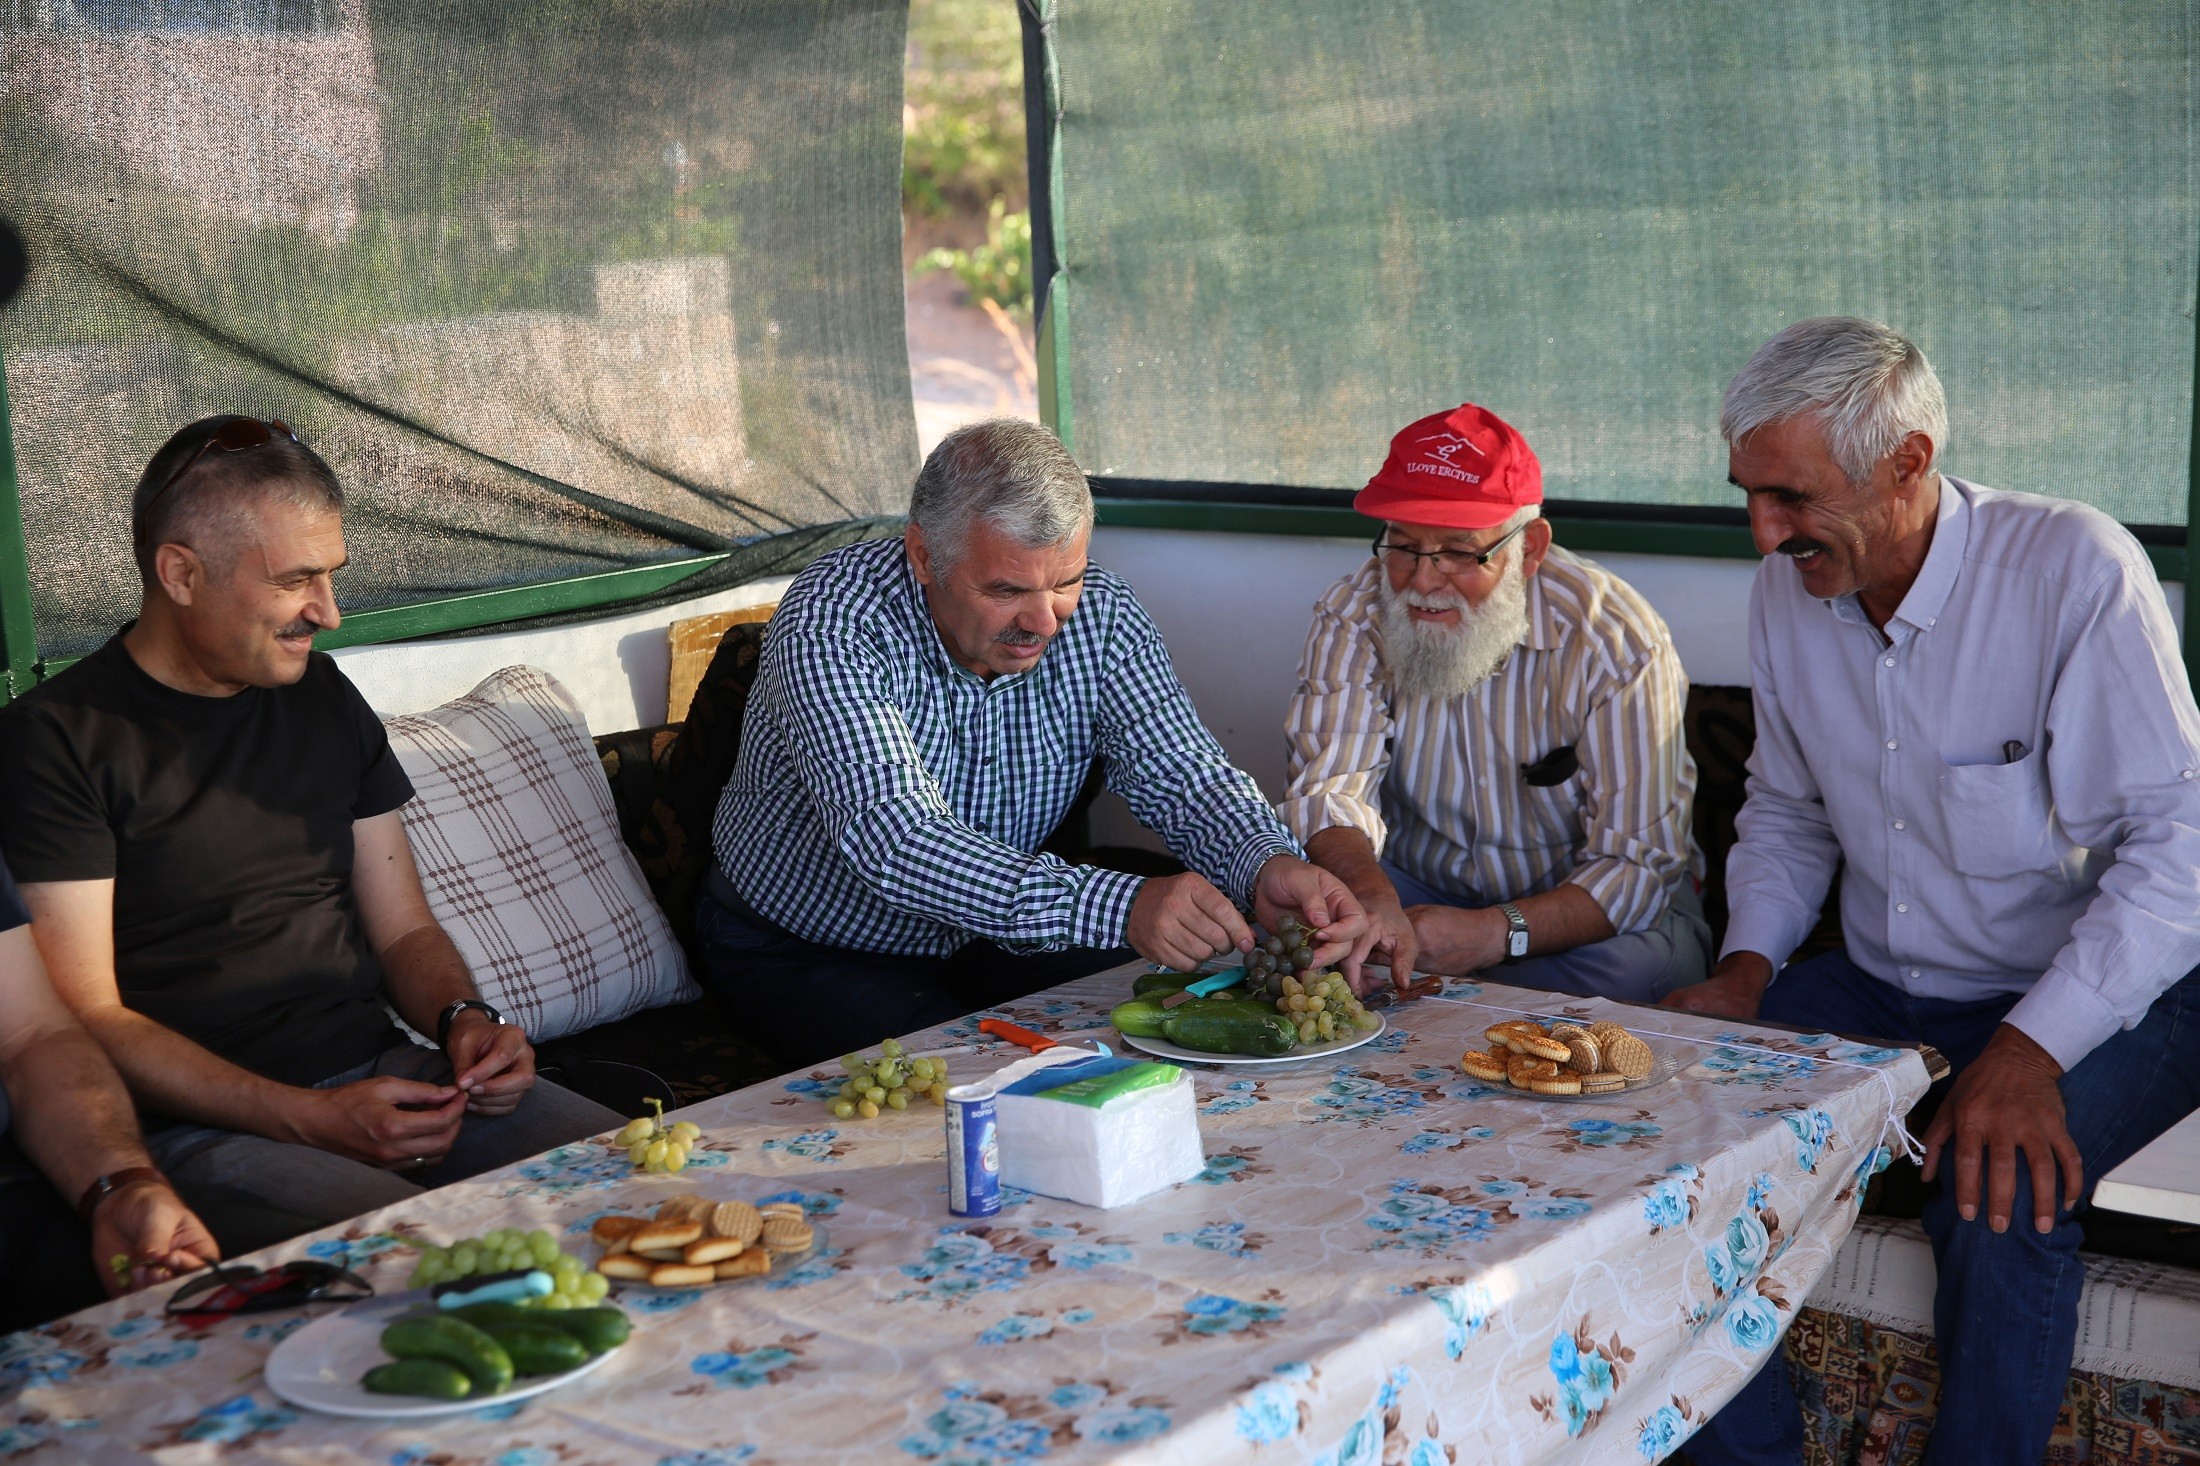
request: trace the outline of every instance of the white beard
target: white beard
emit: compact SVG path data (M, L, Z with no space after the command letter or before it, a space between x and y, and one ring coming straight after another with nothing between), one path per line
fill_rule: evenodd
M1387 574L1379 579L1381 628L1386 663L1398 691L1443 700L1465 696L1498 671L1527 635L1526 579L1520 552L1513 550L1499 580L1478 608L1457 591L1447 590L1431 595L1392 589ZM1455 626L1415 621L1407 608L1458 609L1461 621Z

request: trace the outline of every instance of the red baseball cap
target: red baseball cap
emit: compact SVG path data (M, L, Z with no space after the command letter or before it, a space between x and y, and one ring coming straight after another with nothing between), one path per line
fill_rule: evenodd
M1422 418L1394 435L1386 462L1355 498L1354 509L1365 516L1391 522L1465 529L1496 527L1523 507L1543 502L1540 463L1521 435L1505 421L1471 402L1452 410Z

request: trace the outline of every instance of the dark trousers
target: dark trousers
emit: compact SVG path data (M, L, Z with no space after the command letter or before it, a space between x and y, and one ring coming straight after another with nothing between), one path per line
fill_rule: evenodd
M1939 1269L1934 1315L1942 1384L1940 1405L1925 1455L1928 1464L2041 1462L2062 1401L2074 1348L2084 1268L2077 1254L2082 1235L2073 1210L2061 1210L2050 1234L2034 1230L2028 1158L2020 1155L2009 1231L1996 1235L1985 1220L1982 1190L1979 1220L1964 1222L1956 1213L1951 1167L1928 1195L1923 1218ZM2082 1157L2086 1201L2096 1180L2200 1105L2200 1069L2190 1057L2200 1040L2200 969L2160 995L2138 1027L2113 1034L2060 1080L2068 1130ZM1858 969L1842 951L1792 967L1768 990L1761 1017L1814 1030L1926 1042L1943 1052L1958 1073L1976 1059L2015 1002L2013 996L1963 1003L1912 997ZM1686 1446L1695 1466L1802 1466L1802 1414L1779 1349L1765 1366Z
M786 932L751 909L732 907L724 890L699 898L695 929L703 956L702 982L743 1033L761 1043L790 1068L809 1067L893 1037L924 1029L1137 958L1131 948L1079 949L1020 955L988 941L971 942L945 957L899 956L865 952L811 942Z

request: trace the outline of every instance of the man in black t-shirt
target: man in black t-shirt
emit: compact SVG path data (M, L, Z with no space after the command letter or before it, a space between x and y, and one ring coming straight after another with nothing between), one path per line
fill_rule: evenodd
M144 591L139 618L104 646L0 712L0 847L19 878L54 985L111 1056L144 1109L171 1122L147 1137L155 1156L188 1200L196 1187L241 1189L283 1213L332 1222L622 1123L615 1113L536 1079L527 1038L481 1002L461 956L429 911L398 812L413 792L374 713L312 637L339 624L330 579L345 562L341 492L326 465L279 423L225 416L191 424L158 451L137 486L132 524ZM439 1049L410 1045L384 1012L385 1002Z

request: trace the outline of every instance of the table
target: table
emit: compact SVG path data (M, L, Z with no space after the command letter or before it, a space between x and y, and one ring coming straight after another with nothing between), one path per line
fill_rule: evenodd
M120 1300L0 1344L0 1454L52 1441L64 1459L513 1466L772 1466L776 1463L1269 1462L1398 1463L1589 1461L1656 1461L1754 1373L1852 1225L1866 1178L1887 1159L1888 1115L1904 1113L1928 1083L1915 1053L1572 1000L1455 980L1439 995L1391 1009L1392 1030L1362 1050L1280 1071L1197 1071L1206 1167L1196 1180L1114 1212L1013 1193L996 1218L966 1224L946 1213L941 1114L932 1109L836 1124L816 1097L839 1080L799 1074L690 1108L707 1141L681 1177L639 1177L600 1143L580 1143L276 1249L350 1261L387 1290L403 1286L415 1245L510 1225L580 1234L605 1211L643 1209L672 1191L799 1200L829 1233L822 1253L768 1285L622 1295L638 1329L627 1349L589 1378L533 1401L407 1426L333 1420L285 1408L259 1377L266 1354L303 1316L230 1320L197 1337L160 1319L155 1296ZM1699 1061L1661 1088L1617 1104L1558 1104L1496 1092L1464 1078L1455 1061L1486 1025L1521 1011L1601 1016L1690 1038ZM1025 1027L1111 1038L1104 1014L1128 989L1126 968L995 1010ZM961 1083L1023 1055L976 1031L974 1017L907 1039L912 1053L951 1053Z
M2095 1189L2093 1203L2111 1210L2178 1222L2200 1224L2200 1111L2179 1122L2102 1178Z

